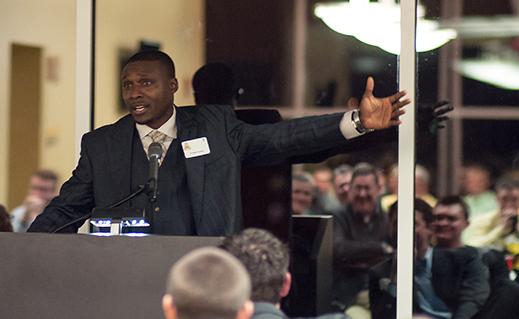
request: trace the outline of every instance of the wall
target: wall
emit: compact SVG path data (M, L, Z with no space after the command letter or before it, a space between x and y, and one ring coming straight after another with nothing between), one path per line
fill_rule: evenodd
M119 92L120 79L119 52L125 49L133 51L138 49L140 39L155 42L161 43L161 49L170 55L175 62L180 89L175 96L175 103L179 105L193 104L191 81L192 75L204 62L204 0L181 1L159 0L148 0L144 2L137 2L122 0L97 0L96 58L96 69L95 126L98 127L113 122L127 112L119 106L120 101Z
M68 176L74 166L74 93L75 74L74 70L75 58L74 50L75 44L75 1L65 0L20 0L14 1L0 0L0 49L0 203L6 203L8 186L7 173L8 169L9 109L9 91L10 87L9 78L11 46L14 43L39 47L43 48L42 97L42 108L39 140L35 141L35 145L39 144L41 150L39 164L40 168L48 168L57 171L62 179ZM58 69L57 79L53 81L47 78L47 62L49 58L56 58Z
M8 186L7 173L8 169L9 113L9 77L11 44L15 43L43 47L41 134L38 141L41 150L39 167L55 170L60 176L62 181L68 179L76 163L74 151L75 141L74 135L75 61L75 0L20 0L14 1L0 0L0 82L0 203L6 203ZM112 122L125 113L118 108L119 98L119 69L118 50L122 48L135 49L141 39L156 41L162 43L162 49L171 55L176 63L180 89L176 96L176 104L193 104L192 92L190 86L191 77L198 67L204 63L204 0L181 1L159 0L149 0L143 3L119 0L97 0L96 68L95 127ZM49 57L57 62L57 79L49 80L46 75Z

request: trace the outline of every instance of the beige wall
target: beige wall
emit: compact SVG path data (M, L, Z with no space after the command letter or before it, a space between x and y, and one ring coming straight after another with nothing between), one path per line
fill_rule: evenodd
M40 167L52 169L58 172L62 180L67 180L76 164L74 150L75 140L74 136L75 60L75 0L18 0L14 1L0 0L0 82L0 203L5 203L7 199L8 179L7 181L8 160L7 156L9 124L9 93L10 45L14 43L43 47L42 123L39 141L35 141L41 148ZM117 107L119 78L118 49L136 49L140 39L161 42L163 50L170 54L176 63L180 89L176 96L176 104L193 104L190 85L191 76L204 61L204 0L179 1L165 0L148 0L144 2L138 2L123 0L97 0L96 66L96 108L95 123L96 127L112 122L123 114ZM49 57L58 59L58 79L53 81L46 79L46 62Z
M56 170L63 179L69 176L74 164L74 91L75 75L74 71L75 57L74 51L75 43L75 1L69 0L20 0L14 1L0 0L0 80L0 203L5 203L7 199L8 182L7 177L8 163L9 101L10 55L12 43L41 47L43 50L41 131L35 145L39 144L41 149L39 167ZM46 62L49 57L57 58L59 70L57 80L51 81L46 78L47 68Z
M193 104L192 91L190 85L191 78L193 74L203 62L205 57L204 48L204 0L179 1L163 0L148 0L144 2L136 2L124 0L97 0L96 58L96 66L95 127L113 122L127 112L119 110L119 65L118 54L121 49L137 50L140 40L159 42L162 50L168 53L175 61L180 88L174 98L177 105Z

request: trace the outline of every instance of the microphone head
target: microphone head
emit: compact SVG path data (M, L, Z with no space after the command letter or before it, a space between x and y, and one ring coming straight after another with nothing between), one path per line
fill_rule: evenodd
M154 143L151 143L148 149L148 158L151 159L152 157L156 157L156 158L161 160L163 151L162 146L161 144L157 142L152 142Z

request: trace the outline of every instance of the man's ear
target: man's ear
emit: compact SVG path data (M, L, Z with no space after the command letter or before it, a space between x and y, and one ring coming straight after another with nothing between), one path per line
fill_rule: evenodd
M249 300L247 300L242 307L238 312L236 319L251 319L254 311L254 304Z
M279 294L280 296L280 298L282 298L286 297L289 293L291 285L291 274L290 272L286 272L285 275L283 285L281 289Z
M177 313L176 309L174 305L173 298L170 294L165 294L162 299L162 307L165 319L176 319L177 317Z
M170 78L169 87L170 89L172 94L175 94L177 92L178 88L178 80L176 78L172 78L171 80Z

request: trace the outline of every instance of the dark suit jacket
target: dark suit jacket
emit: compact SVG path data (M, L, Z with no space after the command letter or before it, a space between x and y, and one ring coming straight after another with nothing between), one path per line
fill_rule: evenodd
M435 293L451 310L453 319L469 319L477 315L483 307L490 293L487 268L482 263L477 253L472 249L461 248L455 249L441 249L435 248L433 252L432 273L432 282ZM373 268L370 273L370 301L373 318L396 318L395 299L385 291L381 290L379 282L381 278L389 278L393 266L393 260L387 260ZM416 311L420 310L414 297L415 303L414 307Z
M285 162L288 158L330 149L338 145L347 144L339 129L339 123L343 113L304 118L264 125L250 125L236 119L232 108L225 106L177 107L176 119L179 142L203 137L207 137L211 153L207 155L186 159L186 172L195 226L197 234L210 236L231 234L241 229L240 172L242 165L273 165ZM135 128L135 124L132 117L128 115L113 124L102 127L84 135L81 144L81 157L72 177L63 185L59 196L55 198L31 226L29 231L52 232L62 225L90 212L93 207L105 207L122 198L131 192L129 178L131 166L131 149ZM78 222L64 231L75 232L82 222Z

